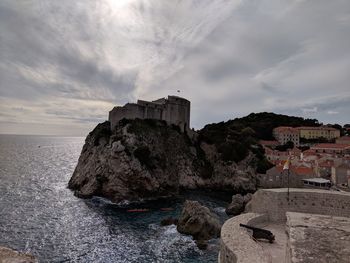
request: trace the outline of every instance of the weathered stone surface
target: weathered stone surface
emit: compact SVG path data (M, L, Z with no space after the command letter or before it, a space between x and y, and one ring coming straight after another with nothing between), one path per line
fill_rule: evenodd
M269 257L264 251L261 245L253 239L250 233L247 229L240 227L240 223L254 226L261 223L266 222L268 218L264 215L253 213L246 213L232 218L226 221L222 227L221 232L221 242L219 259L219 263L271 263L271 259ZM284 261L280 261L281 263Z
M232 200L232 201L225 210L228 215L232 215L234 216L238 215L243 212L246 204L251 200L252 196L253 195L249 193L243 196L240 194L233 195Z
M287 212L287 231L289 236L288 247L290 262L293 263L305 262L310 263L348 263L350 260L350 218L344 217L337 217L324 215L308 214L303 213Z
M268 214L270 220L274 222L284 222L286 219L286 212L299 212L320 214L338 216L350 217L350 211L349 207L350 203L350 193L317 189L302 189L293 188L289 189L289 199L288 196L288 190L285 188L281 188L277 189L261 189L254 193L252 199L246 207L246 212L251 212L264 213Z
M199 241L199 244L203 245L203 241L208 240L212 238L216 238L220 236L220 232L221 226L218 217L210 211L207 207L203 206L197 201L188 201L188 200L184 203L184 207L183 209L177 225L177 230L181 233L185 234L192 235L194 239Z
M99 124L87 137L76 168L69 182L69 188L73 189L78 197L88 198L94 195L106 197L114 202L131 201L137 201L169 196L177 194L180 189L213 189L246 192L255 190L256 176L253 168L249 166L252 156L239 163L228 163L216 159L218 154L214 146L192 142L186 135L178 131L177 127L167 126L165 122L152 120L136 120L121 121L112 132L109 122Z
M34 256L27 254L18 252L14 250L8 248L2 247L0 247L0 263L36 263L38 262Z

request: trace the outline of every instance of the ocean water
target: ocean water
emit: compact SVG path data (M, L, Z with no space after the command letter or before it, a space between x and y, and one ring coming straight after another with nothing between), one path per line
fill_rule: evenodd
M125 207L118 206L102 198L97 197L87 200L76 198L67 187L68 182L74 169L84 142L84 138L71 137L24 136L14 135L0 135L0 246L6 246L20 251L32 253L42 262L217 262L219 240L215 239L210 242L208 250L202 251L197 248L191 237L179 234L174 226L160 227L161 219L171 216L177 216L180 212L185 199L197 200L214 210L223 222L226 218L224 208L227 203L220 198L213 197L207 193L185 193L177 198L160 202L147 202L136 207L150 208L150 212L136 213L128 213ZM172 207L174 211L160 211L161 207Z

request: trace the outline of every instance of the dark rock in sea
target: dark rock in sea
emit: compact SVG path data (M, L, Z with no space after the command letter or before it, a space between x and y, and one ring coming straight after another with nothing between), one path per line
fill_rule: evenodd
M198 248L202 250L203 250L207 249L208 245L208 244L207 240L196 240L195 242Z
M9 262L16 263L36 263L38 262L36 258L33 256L32 255L18 252L9 248L4 247L0 247L0 262L7 263L5 262L11 263Z
M166 226L174 224L175 225L177 225L178 221L178 219L177 218L169 217L167 218L166 218L162 220L161 221L160 225L162 226Z
M253 195L249 193L243 196L241 194L237 194L232 196L232 201L225 210L226 214L235 216L241 214L244 210L247 203L251 200L252 196Z
M164 121L150 120L127 120L123 119L112 131L109 122L100 123L87 137L76 168L69 182L69 187L74 191L76 196L86 198L93 196L101 196L109 199L114 202L147 200L157 198L174 196L182 189L205 189L225 191L250 192L255 191L257 179L255 169L251 164L254 163L254 154L250 153L241 162L223 161L216 146L207 143L199 139L194 141L176 127L167 125Z
M220 237L220 232L221 226L218 217L210 211L208 207L202 206L198 201L189 201L185 201L183 210L178 221L177 228L178 232L183 234L192 235L197 242L199 248L206 248L206 241L210 239Z

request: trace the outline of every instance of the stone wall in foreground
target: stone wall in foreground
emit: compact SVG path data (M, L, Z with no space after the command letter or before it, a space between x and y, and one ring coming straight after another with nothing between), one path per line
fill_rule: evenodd
M282 222L286 221L286 211L295 212L310 213L328 215L350 217L350 193L331 191L327 190L305 189L291 188L289 194L289 201L288 198L287 188L281 188L277 189L260 189L254 194L250 203L249 203L246 211L268 215L269 221L276 222Z
M246 229L240 228L239 223L254 225L266 222L271 222L282 223L286 222L286 212L294 212L346 217L350 217L350 193L311 189L290 189L288 201L287 188L282 188L278 189L259 189L253 196L251 202L246 206L247 213L234 217L226 221L223 226L221 232L221 241L219 259L219 263L259 263L271 262L271 258L265 254L262 247L256 242L252 238ZM294 263L291 251L287 251L286 259Z
M33 256L32 255L18 252L9 248L3 247L0 246L0 262L3 263L38 263L37 259Z
M265 222L268 216L254 213L246 213L232 218L226 221L221 230L221 241L219 259L219 263L234 263L238 262L243 263L267 263L271 262L268 256L264 253L263 249L257 242L253 240L251 236L246 229L239 226L240 223L251 225L255 226L254 225Z

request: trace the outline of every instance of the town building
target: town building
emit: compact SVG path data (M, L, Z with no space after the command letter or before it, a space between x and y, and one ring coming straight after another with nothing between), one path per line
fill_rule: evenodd
M323 153L339 155L350 154L350 145L345 144L327 143L321 143L310 147L310 150L315 152L316 153Z
M280 144L279 143L279 142L275 140L260 140L259 143L260 144L265 148L265 147L273 149Z
M332 169L335 163L334 160L329 159L325 159L321 158L322 159L316 160L315 164L315 172L318 177L326 178L330 178L331 177Z
M339 144L349 144L350 146L350 136L343 136L341 137L337 139L336 138L336 143Z
M295 128L291 127L289 127L281 126L274 129L273 130L273 135L276 140L282 145L286 144L288 142L293 142L295 147L300 145L299 138L299 130Z
M322 178L309 178L307 179L302 179L304 186L304 188L311 188L318 189L316 188L325 189L330 189L331 185L331 184L330 180Z
M350 165L348 162L344 162L340 164L332 167L332 172L331 179L333 184L336 185L343 185L350 186L348 185L350 178Z
M323 138L328 140L332 140L340 137L340 131L337 129L331 127L325 126L322 126L318 127L298 127L299 133L300 138L307 139L318 139Z
M114 129L120 120L124 119L150 119L163 120L170 124L178 125L182 132L189 131L190 127L190 102L186 99L176 96L168 96L168 98L162 98L152 101L137 100L137 103L128 103L123 106L117 106L112 109L109 113L109 120L111 124L111 129Z
M259 174L259 187L268 188L289 187L300 188L304 186L303 178L304 179L312 178L316 176L315 175L313 168L303 165L297 166L291 166L288 173L288 171L283 169L283 165L278 165L273 167L266 171L266 174Z

